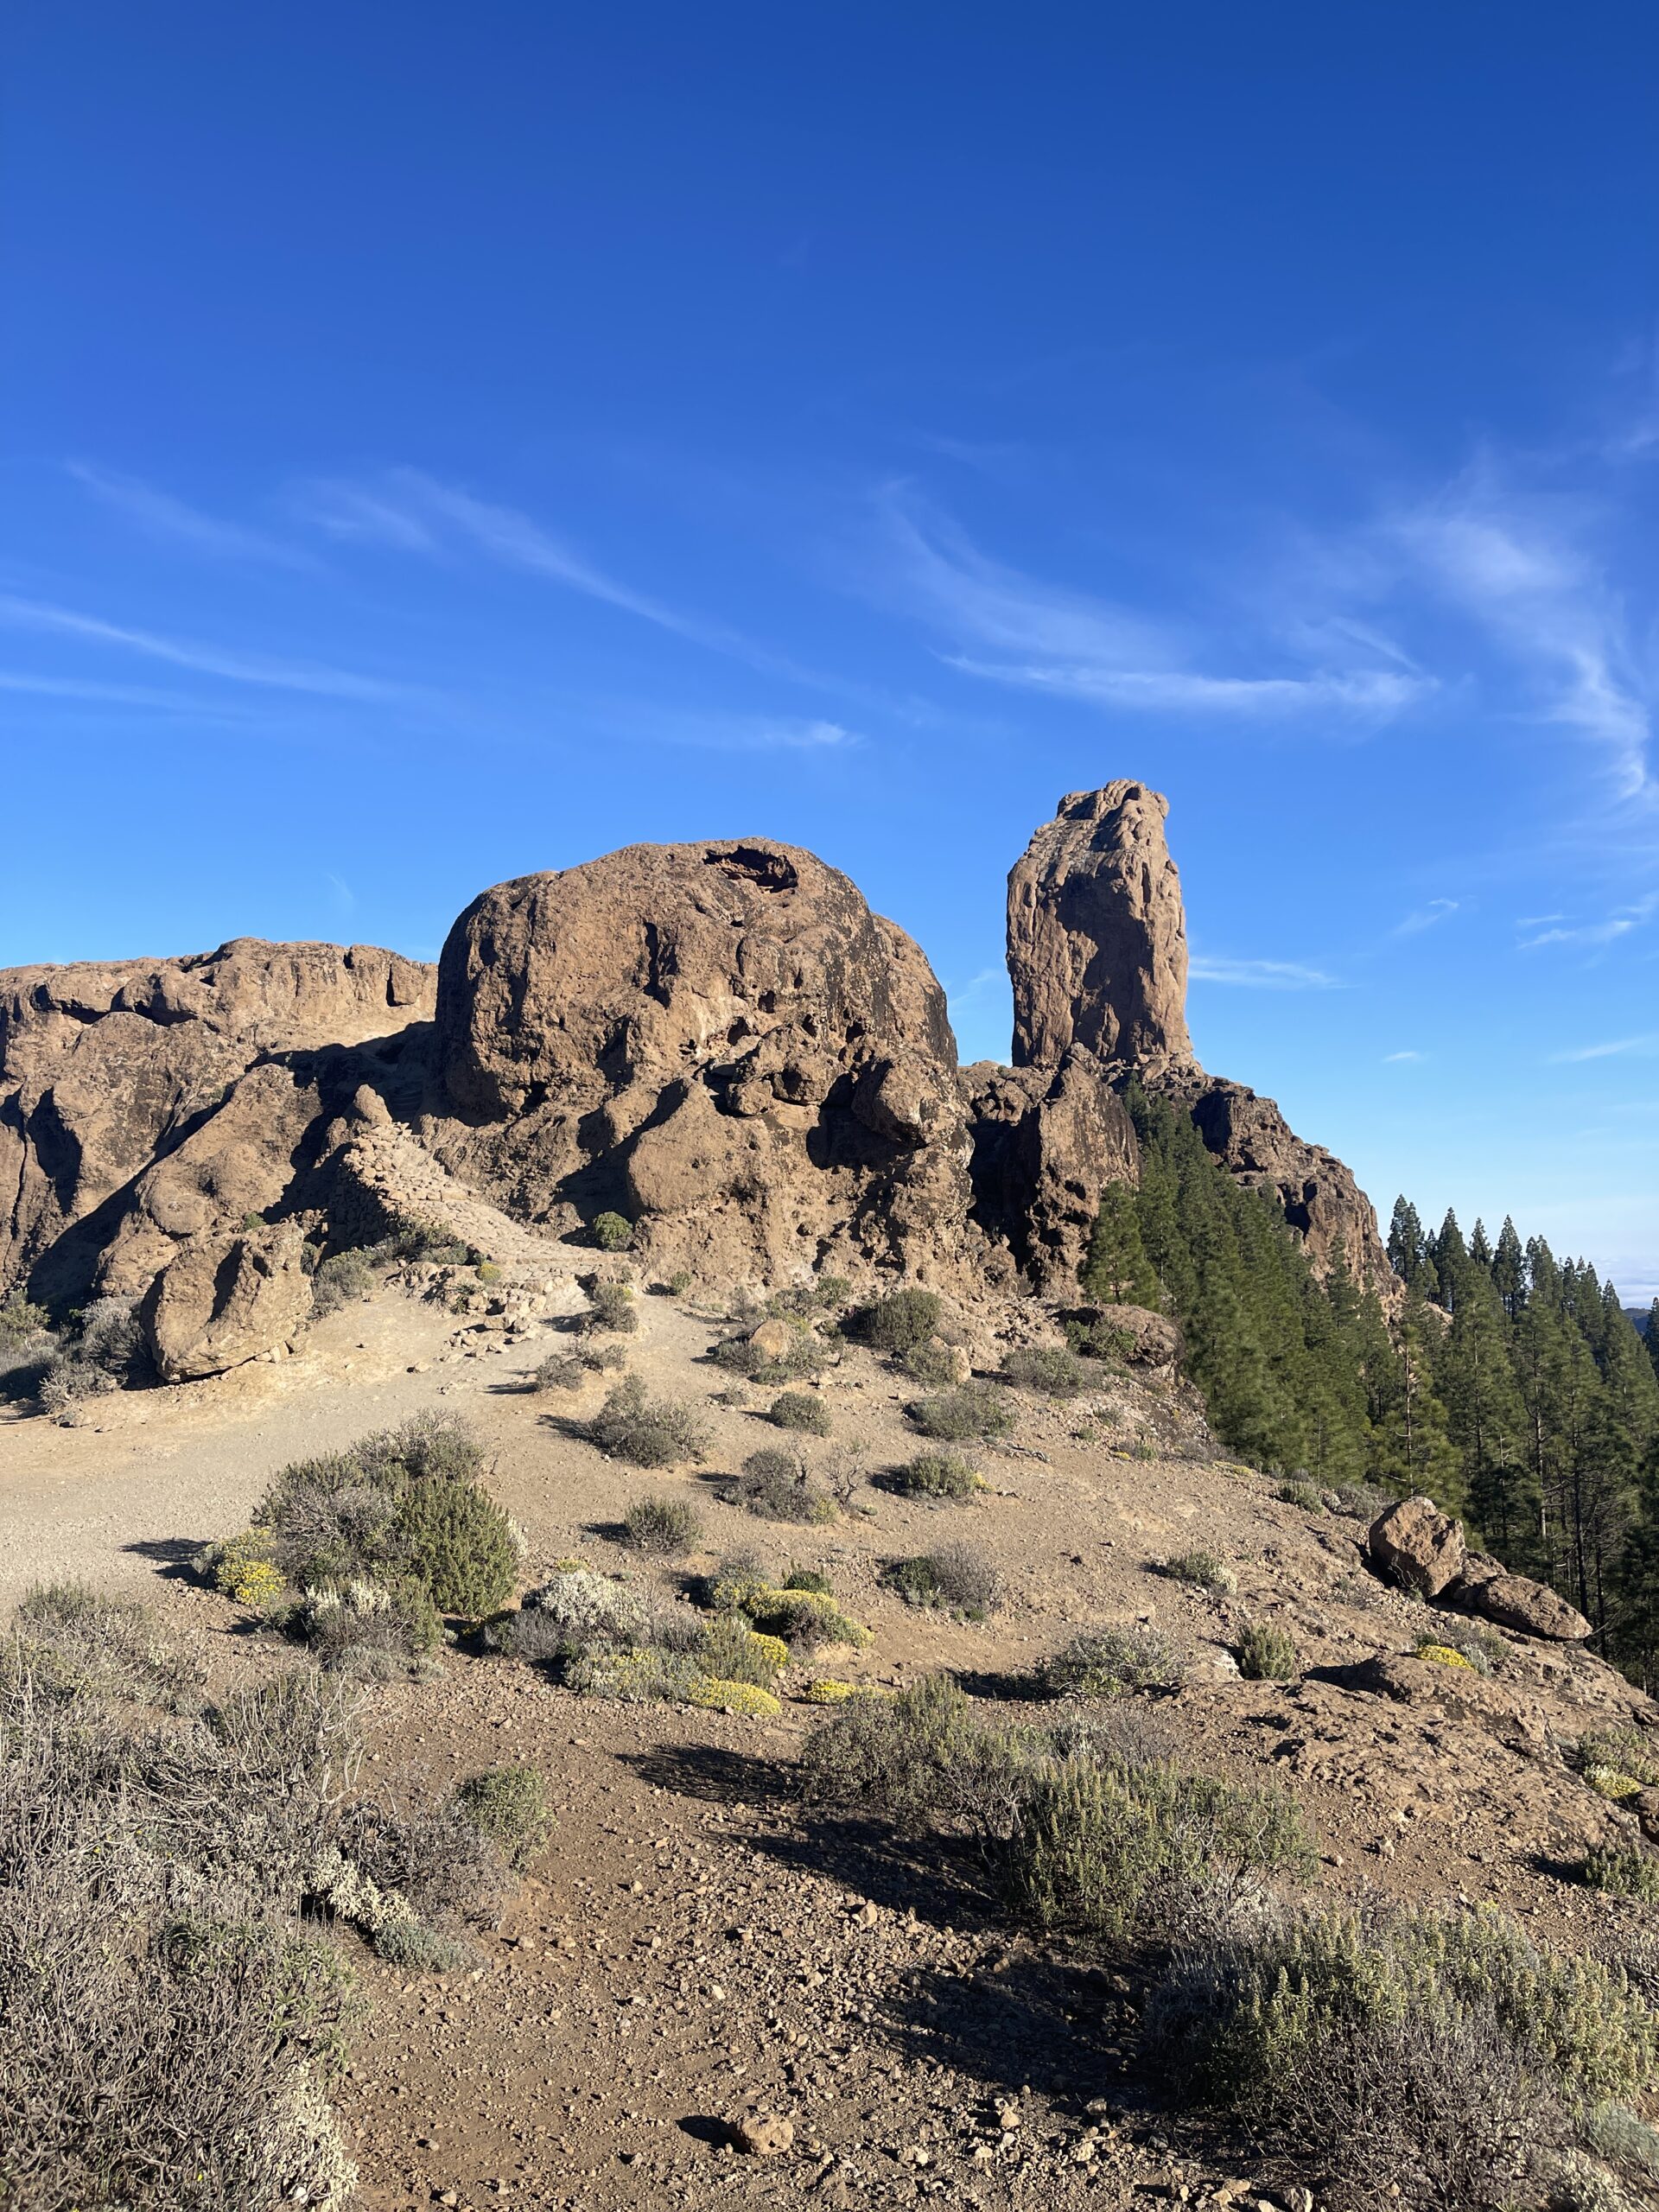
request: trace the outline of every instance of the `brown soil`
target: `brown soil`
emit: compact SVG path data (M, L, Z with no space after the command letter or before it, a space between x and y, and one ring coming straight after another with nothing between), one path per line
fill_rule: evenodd
M724 1503L713 1476L780 1435L760 1417L770 1394L749 1389L747 1409L711 1403L730 1381L705 1360L715 1325L666 1297L645 1296L629 1358L650 1385L706 1409L713 1437L707 1470L649 1476L607 1459L576 1431L606 1385L567 1400L524 1387L580 1302L563 1256L545 1319L518 1326L463 1325L392 1289L319 1325L298 1357L205 1383L98 1402L93 1428L0 1421L0 1575L12 1593L44 1575L152 1584L170 1622L230 1671L288 1662L181 1570L184 1551L242 1522L271 1468L435 1404L475 1420L495 1459L491 1485L528 1535L528 1578L567 1553L665 1583L739 1547L823 1567L875 1642L817 1669L891 1684L946 1666L987 1698L1020 1693L1034 1664L1081 1624L1151 1621L1188 1653L1187 1686L1152 1709L1179 1755L1294 1789L1321 1841L1325 1889L1502 1901L1552 1939L1618 1946L1634 1912L1565 1878L1587 1840L1632 1831L1566 1764L1577 1734L1643 1703L1585 1653L1516 1638L1490 1683L1452 1670L1403 1704L1366 1687L1365 1659L1411 1651L1434 1613L1371 1579L1358 1554L1362 1522L1278 1502L1271 1482L1215 1454L1189 1406L1125 1379L1066 1405L1024 1396L1012 1449L977 1454L994 1490L975 1505L931 1509L861 1484L853 1513L829 1529L776 1529ZM365 1957L369 2011L343 2101L371 2212L441 2203L587 2207L915 2201L1110 2206L1153 2184L1200 2202L1224 2180L1259 2182L1247 2149L1188 2135L1129 2071L1115 1977L999 1928L969 1861L917 1863L856 1826L804 1821L789 1792L789 1763L811 1709L788 1705L779 1722L580 1700L517 1663L454 1649L436 1681L379 1687L366 1695L367 1773L397 1785L524 1758L546 1772L562 1809L557 1834L474 1973L412 1980ZM815 1465L855 1442L874 1474L917 1449L901 1408L917 1392L866 1351L849 1350L822 1384L836 1433L804 1445ZM880 1564L948 1538L984 1545L1006 1579L1006 1607L978 1627L908 1609L878 1586ZM627 1501L647 1490L696 1499L710 1550L680 1567L642 1566L613 1533ZM1302 1671L1287 1685L1239 1681L1228 1650L1245 1619L1274 1620L1296 1637ZM1200 1544L1234 1565L1238 1594L1217 1599L1156 1573L1155 1561ZM794 2146L772 2159L729 2148L728 2123L751 2109L786 2114Z

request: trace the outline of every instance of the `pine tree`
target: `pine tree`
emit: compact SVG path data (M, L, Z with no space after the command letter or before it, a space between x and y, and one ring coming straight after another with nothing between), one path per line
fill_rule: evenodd
M1510 1324L1490 1274L1471 1263L1461 1278L1452 1321L1434 1363L1438 1392L1446 1408L1448 1436L1459 1452L1470 1510L1488 1543L1512 1563L1530 1559L1538 1516L1523 1446L1524 1415L1510 1355Z
M1158 1282L1142 1240L1136 1196L1131 1186L1115 1183L1103 1189L1101 1205L1081 1277L1084 1294L1098 1302L1155 1307L1159 1301Z
M1656 1296L1649 1309L1644 1332L1646 1351L1656 1374L1659 1378L1659 1296Z
M1478 1217L1469 1241L1469 1256L1471 1263L1491 1275L1493 1262L1493 1253L1482 1220Z
M1459 1284L1469 1266L1469 1256L1453 1210L1448 1208L1440 1231L1431 1243L1429 1254L1440 1295L1440 1300L1448 1311L1454 1311Z
M1525 1298L1526 1275L1522 1248L1512 1219L1506 1215L1493 1256L1492 1269L1494 1282L1511 1322L1517 1318Z
M1433 1385L1434 1334L1441 1325L1431 1316L1423 1290L1408 1288L1397 1326L1398 1370L1393 1400L1386 1413L1381 1442L1381 1462L1393 1479L1413 1491L1427 1494L1449 1511L1461 1514L1467 1506L1459 1456L1448 1433L1446 1412Z
M1396 1198L1387 1241L1388 1257L1395 1274L1411 1287L1421 1285L1427 1258L1427 1242L1417 1211L1402 1194Z

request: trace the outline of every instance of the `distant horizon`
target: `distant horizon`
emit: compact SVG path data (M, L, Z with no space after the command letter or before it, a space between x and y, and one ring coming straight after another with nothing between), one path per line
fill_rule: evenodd
M1659 194L1649 94L1659 23L1624 0L1580 19L1525 0L1502 28L1422 4L1331 12L1300 0L1254 20L1211 0L1142 21L1064 3L1011 13L720 1L693 20L663 0L626 0L595 16L484 0L471 12L298 1L278 19L67 0L24 9L8 54L0 686L11 836L0 898L5 964L209 950L235 935L381 944L428 959L467 900L505 878L735 825L816 850L923 945L945 987L964 1059L1007 1054L1002 879L1062 792L1134 775L1166 793L1194 958L1189 1018L1202 1064L1277 1100L1294 1128L1346 1161L1372 1199L1540 1234L1643 1305L1659 1288L1659 773L1654 744L1659 308L1649 246Z

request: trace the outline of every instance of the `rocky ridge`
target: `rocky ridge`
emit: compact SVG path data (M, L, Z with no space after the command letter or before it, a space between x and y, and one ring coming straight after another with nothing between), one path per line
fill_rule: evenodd
M1132 1079L1180 1104L1230 1172L1275 1196L1321 1270L1341 1256L1362 1282L1392 1284L1372 1211L1341 1162L1293 1135L1272 1103L1200 1069L1185 1026L1185 928L1160 796L1129 780L1065 798L1010 875L1008 950L1015 997L1014 1065L959 1069L944 993L918 946L814 855L766 838L633 848L486 891L454 924L436 971L378 949L242 941L178 960L27 968L0 976L0 1280L62 1308L96 1296L137 1300L156 1370L168 1381L213 1373L289 1341L308 1314L305 1249L371 1243L410 1223L457 1228L468 1200L543 1238L578 1233L603 1210L626 1214L646 1265L728 1282L787 1283L825 1266L861 1280L899 1271L964 1296L1073 1285L1104 1185L1138 1175L1136 1138L1122 1094Z

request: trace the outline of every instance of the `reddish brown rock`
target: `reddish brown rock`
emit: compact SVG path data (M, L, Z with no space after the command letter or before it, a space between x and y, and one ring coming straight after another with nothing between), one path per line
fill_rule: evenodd
M1079 1048L1069 1052L1058 1068L1008 1069L982 1062L963 1071L963 1088L972 1119L975 1217L1041 1288L1064 1295L1076 1285L1107 1184L1138 1180L1140 1153L1128 1113L1093 1055Z
M1372 1522L1368 1538L1370 1560L1378 1572L1426 1597L1434 1599L1456 1580L1464 1566L1465 1547L1461 1526L1426 1497L1417 1496L1402 1501L1386 1510Z
M1179 879L1164 839L1167 800L1139 782L1126 779L1062 798L1055 818L1038 830L1008 879L1007 960L1014 995L1014 1065L1055 1068L1075 1045L1104 1062L1127 1061L1145 1071L1192 1062L1185 1016L1187 950Z
M437 1065L454 1110L428 1125L441 1159L530 1217L567 1229L610 1206L635 1219L642 1253L716 1277L788 1281L825 1259L897 1267L932 1280L957 1274L967 1261L968 1134L944 995L919 949L893 925L874 915L849 880L801 849L755 840L629 848L575 868L500 885L475 901L452 930L440 963Z
M1573 1643L1585 1640L1592 1633L1592 1623L1548 1586L1524 1577L1502 1571L1474 1580L1464 1576L1448 1592L1449 1601L1516 1632L1550 1641Z
M238 1235L204 1235L181 1244L155 1280L141 1315L157 1371L164 1382L194 1379L222 1372L283 1344L303 1327L312 1311L312 1285L302 1265L302 1235L296 1224Z

